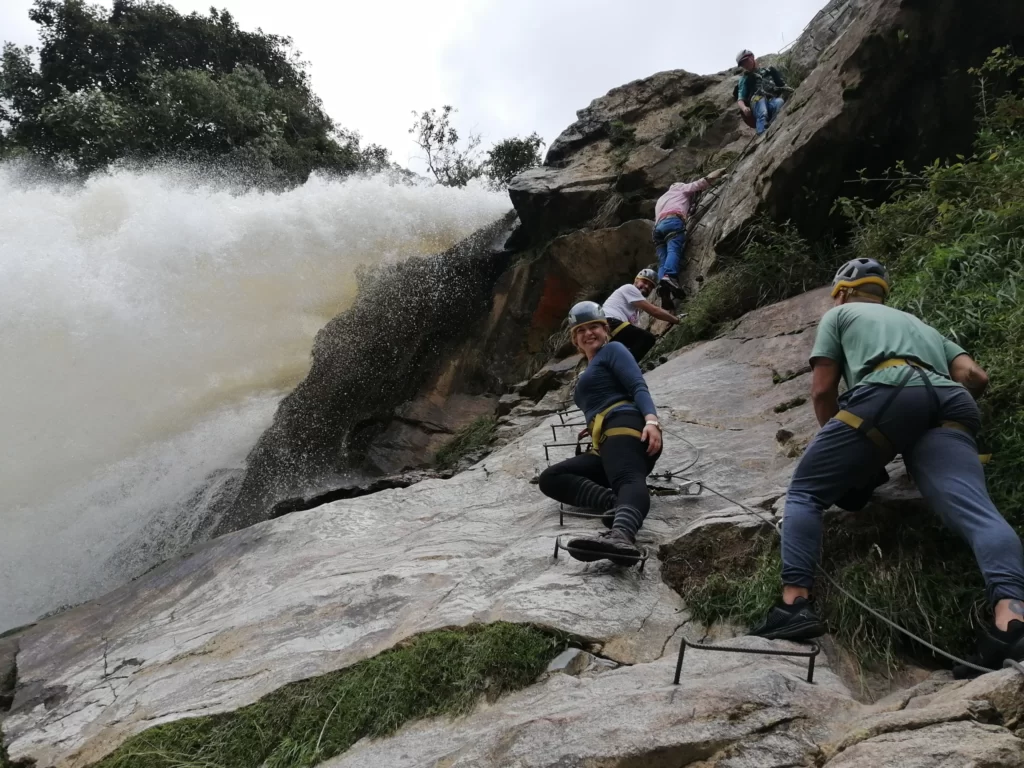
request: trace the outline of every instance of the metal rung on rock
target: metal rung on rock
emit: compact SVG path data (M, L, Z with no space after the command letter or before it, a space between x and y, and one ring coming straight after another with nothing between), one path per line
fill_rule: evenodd
M545 460L550 465L550 458L549 449L556 447L575 447L579 448L581 452L587 452L592 448L592 443L588 442L583 442L576 441L572 442L561 442L545 443L543 446L545 454Z
M558 439L556 431L557 429L575 427L586 426L586 422L567 422L569 423L555 424L551 425L552 435L553 441Z
M807 651L785 650L768 650L699 644L688 641L683 636L679 651L673 684L679 684L684 657L686 647L702 650L732 653L741 653L774 656L808 658L807 682L813 684L813 678L815 666L815 660L820 651L819 646L815 643L811 643L811 650Z
M562 536L566 534L555 537L554 558L558 559L559 550L567 551L570 555L574 552L585 552L589 554L594 554L593 550L582 550L578 548L574 548L561 543ZM647 547L642 547L640 557L618 556L623 559L630 559L635 561L629 567L639 564L639 572L643 573L645 564L649 557L649 551Z
M564 517L567 515L575 517L579 517L595 519L603 519L605 513L597 512L591 512L571 510L565 509L565 505L560 503L559 506L559 525L564 527Z

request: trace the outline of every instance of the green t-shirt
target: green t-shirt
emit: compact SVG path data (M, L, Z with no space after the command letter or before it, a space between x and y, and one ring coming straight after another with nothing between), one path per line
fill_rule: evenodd
M874 372L875 365L893 358L912 359L931 368L927 375L936 386L962 386L949 378L949 363L957 356L966 354L964 350L915 316L881 304L856 302L834 307L824 315L818 327L811 360L822 356L843 365L843 377L849 390L861 384L897 385L906 374L906 367L893 367ZM924 386L920 376L915 374L908 380L907 386Z

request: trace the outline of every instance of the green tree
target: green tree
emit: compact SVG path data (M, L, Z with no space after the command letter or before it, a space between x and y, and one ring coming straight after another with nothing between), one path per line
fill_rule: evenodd
M435 108L419 113L413 112L415 122L408 132L414 136L414 141L425 154L424 159L431 173L437 182L445 186L464 187L469 181L482 175L483 169L477 152L481 141L479 134L469 134L464 147L460 147L460 134L451 123L451 117L458 110L446 104L439 114Z
M335 126L310 88L306 66L287 37L241 30L229 12L212 9L207 17L196 13L183 16L167 4L135 0L116 0L110 10L78 0L37 0L28 15L40 28L41 46L37 49L6 44L0 62L0 149L6 154L27 152L66 168L88 172L120 159L167 157L218 161L263 181L300 183L314 170L342 173L388 166L387 151L375 145L363 149L358 135Z
M512 137L496 143L488 152L488 156L484 164L484 173L488 179L491 187L495 189L505 189L516 175L541 164L542 160L540 150L544 143L540 136L535 132L526 138Z

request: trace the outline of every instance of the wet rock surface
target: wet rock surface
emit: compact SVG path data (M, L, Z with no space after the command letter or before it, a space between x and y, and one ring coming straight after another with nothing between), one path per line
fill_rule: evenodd
M557 415L522 415L511 423L525 432L466 472L292 513L212 541L103 598L44 621L17 635L19 681L11 712L1 725L13 760L34 759L39 766L87 766L138 731L169 720L236 709L289 682L344 667L427 630L499 619L557 627L583 639L588 649L526 690L479 708L465 718L412 723L391 738L361 743L329 765L470 766L804 765L827 758L839 766L866 765L884 753L941 756L937 744L963 742L965 756L994 761L1020 745L1020 684L1008 670L971 683L941 684L880 707L863 707L823 658L812 686L801 660L690 651L680 687L670 685L681 635L697 641L706 635L662 576L659 549L686 531L742 519L737 510L714 495L656 497L639 540L652 555L643 572L551 556L556 535L597 530L595 521L570 518L559 528L557 505L541 496L531 481L545 465L543 450ZM749 315L724 337L683 350L647 377L669 435L660 470L699 459L687 474L734 498L770 506L794 465L774 437L780 428L807 439L814 430L809 405L777 413L774 406L808 385L806 374L778 384L773 370L798 370L811 348L813 324L827 303L826 291L817 291ZM768 642L744 637L728 641L761 648ZM946 755L944 765L969 765Z
M657 498L640 537L653 554L643 573L602 564L586 566L564 555L552 559L555 535L598 529L594 521L568 518L565 529L558 526L558 505L544 498L530 482L545 465L543 444L550 441L554 415L524 414L519 427L529 430L466 472L291 514L208 542L185 559L166 564L102 599L66 612L20 635L20 687L4 729L13 758L34 757L42 764L86 765L132 733L168 719L237 708L290 681L336 669L375 654L416 633L440 627L503 619L550 625L599 642L602 657L624 664L649 664L670 653L688 617L680 597L660 579L657 549L700 515L724 507L713 496ZM778 415L771 411L780 397L770 371L781 360L805 358L811 338L791 331L810 325L821 310L823 293L791 300L788 310L774 309L737 326L738 333L686 351L648 376L666 426L704 451L693 472L727 493L744 498L781 483L792 462L777 450L773 436L781 424L797 432L807 416L798 409ZM663 467L692 461L692 448L670 436ZM551 451L553 460L573 455L570 447ZM531 407L544 410L554 391ZM694 386L713 377L718 387Z

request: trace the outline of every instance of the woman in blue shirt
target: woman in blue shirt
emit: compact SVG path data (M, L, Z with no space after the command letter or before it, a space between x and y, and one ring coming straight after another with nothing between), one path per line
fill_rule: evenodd
M580 302L569 313L570 335L573 344L587 357L588 366L578 380L574 394L575 403L585 414L595 450L551 466L540 475L539 486L544 494L562 503L604 512L604 522L611 529L596 536L576 539L569 543L570 555L584 562L605 559L624 566L635 563L641 554L634 540L650 508L650 497L645 482L661 453L662 438L656 410L640 368L626 347L611 339L607 320L599 305L593 302Z

